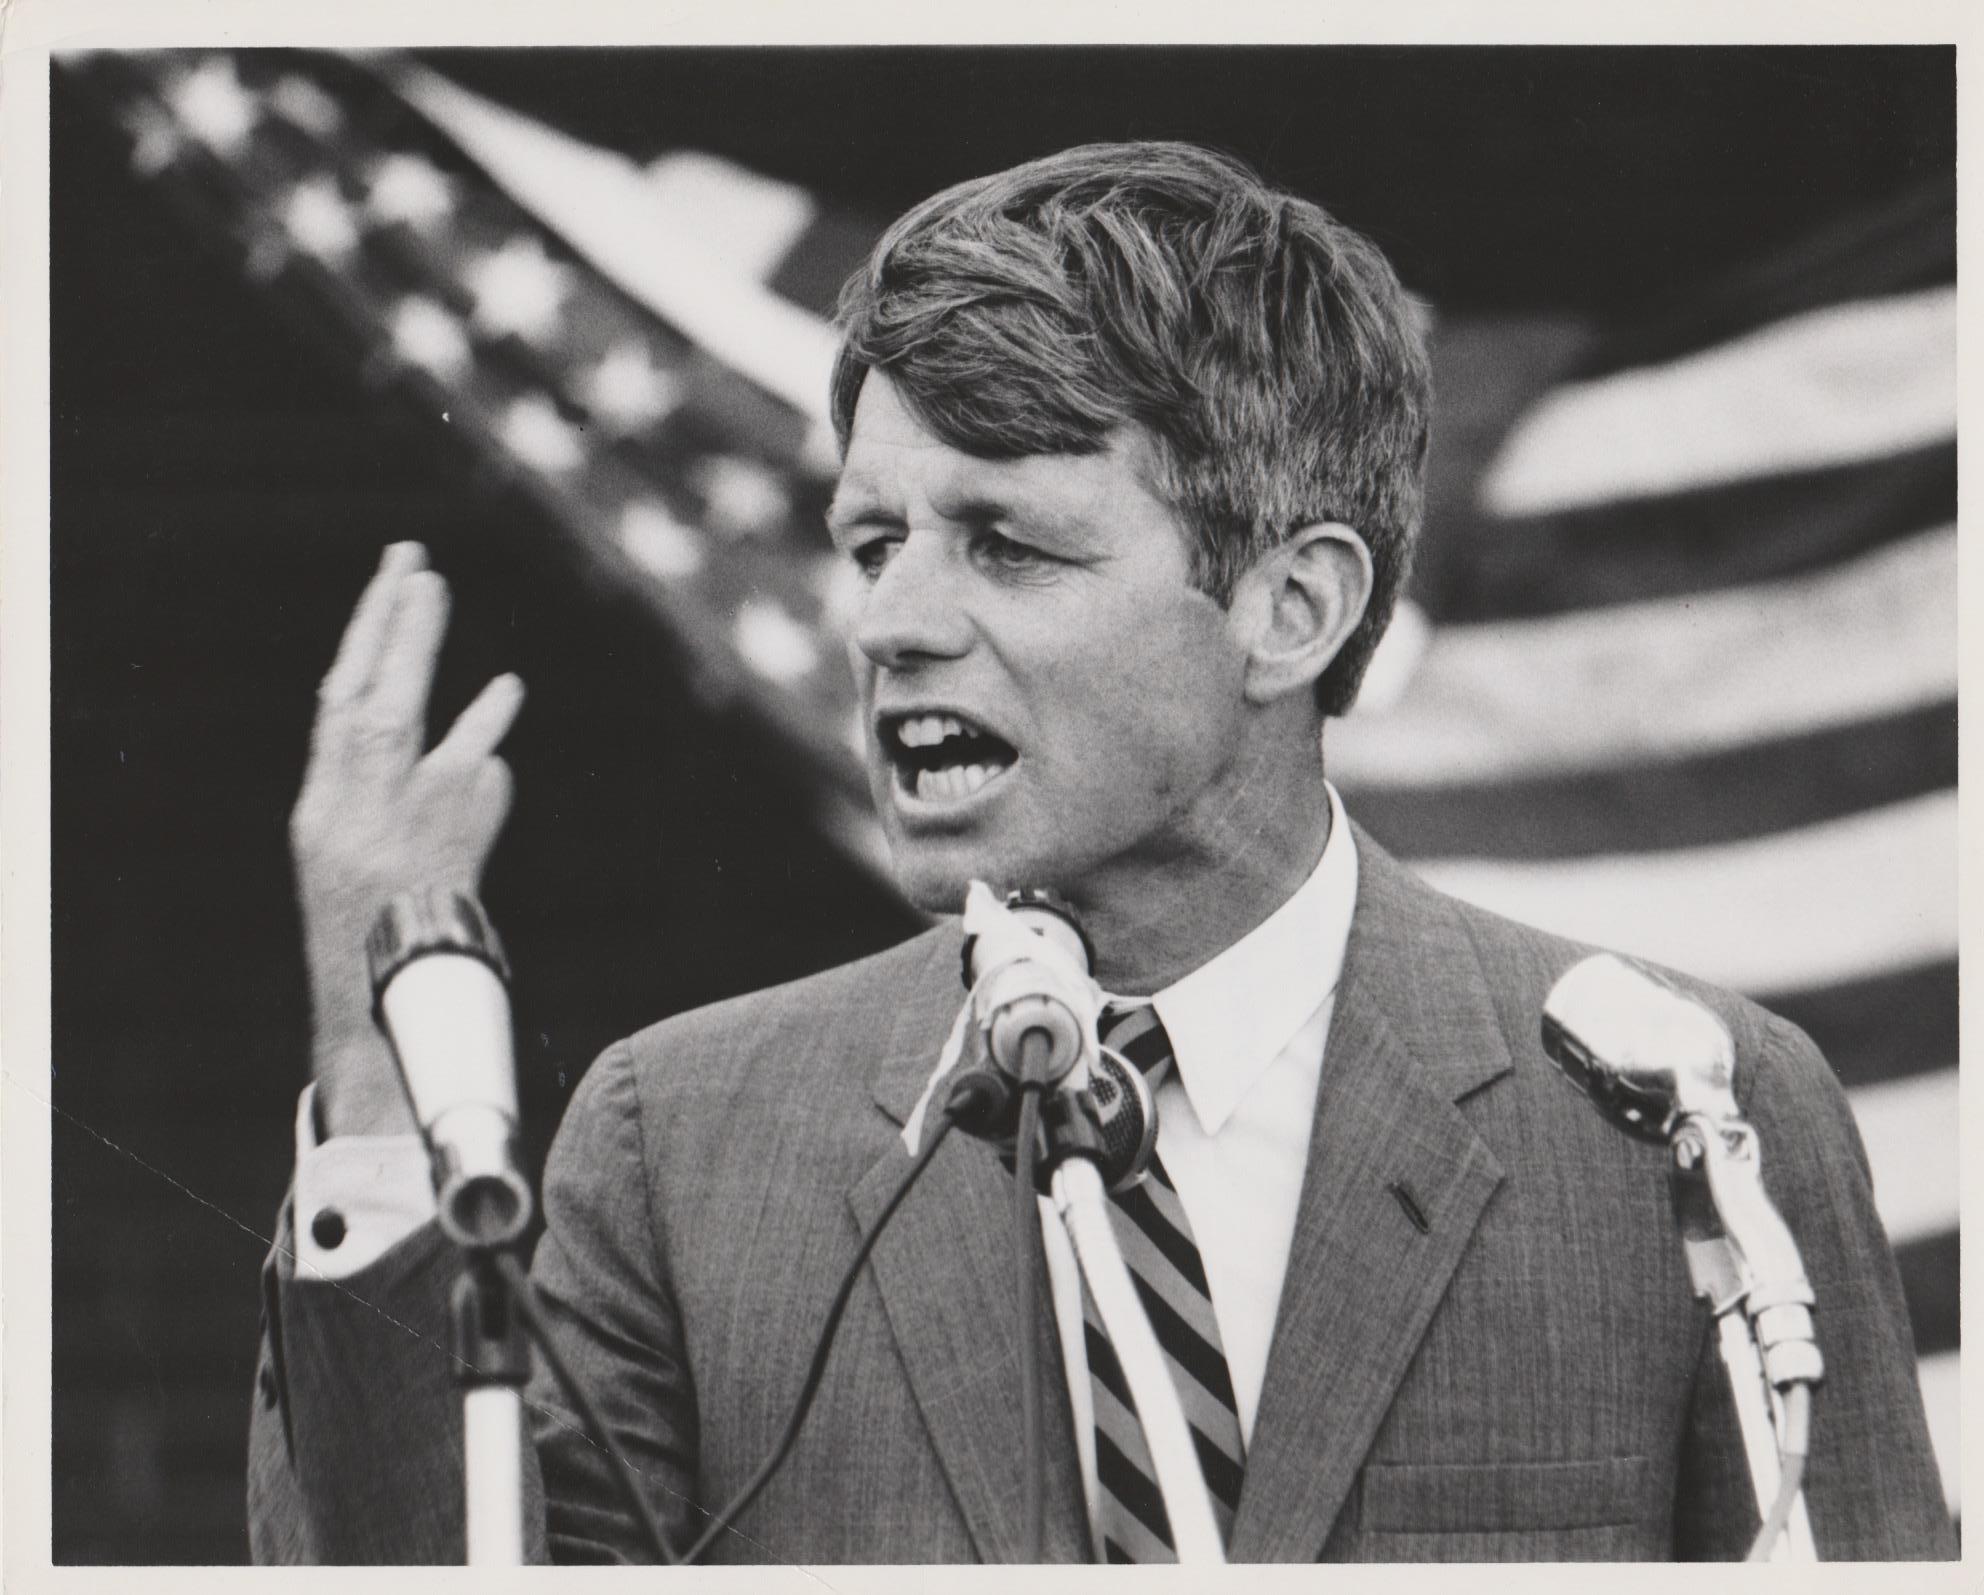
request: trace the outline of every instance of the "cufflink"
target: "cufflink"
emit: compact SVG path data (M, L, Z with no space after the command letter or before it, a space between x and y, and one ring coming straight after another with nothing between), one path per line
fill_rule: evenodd
M347 1231L346 1220L337 1209L328 1207L319 1211L311 1221L311 1234L314 1241L321 1249L330 1250L337 1248L345 1238Z

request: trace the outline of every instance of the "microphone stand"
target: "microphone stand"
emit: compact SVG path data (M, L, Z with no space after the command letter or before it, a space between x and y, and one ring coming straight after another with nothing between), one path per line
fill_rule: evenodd
M1062 1090L1043 1103L1050 1197L1070 1240L1082 1274L1124 1374L1149 1449L1180 1564L1221 1565L1226 1559L1199 1461L1172 1377L1115 1237L1098 1160L1102 1150L1101 1137L1075 1094Z
M1023 913L1034 941L1008 936L1007 945L981 968L978 932L968 935L963 954L966 982L996 1070L1031 1101L1038 1098L1048 1194L1127 1381L1172 1531L1173 1547L1181 1564L1223 1564L1224 1550L1197 1455L1172 1376L1115 1237L1102 1170L1110 1161L1100 1111L1079 1064L1084 1049L1093 1046L1094 1014L1078 1020L1081 1001L1039 973L1023 978L1037 951L1087 973L1093 953L1070 908L1045 893L1013 893L1005 908ZM982 883L974 882L967 897L966 922L994 900ZM987 987L1006 971L1022 972L1003 989ZM1035 1327L1022 1323L1023 1346L1030 1349ZM1026 1204L1034 1200L1023 1184L1015 1196ZM1026 1161L1015 1155L1016 1175Z
M501 1252L519 1243L532 1216L533 1194L517 1168L514 1145L516 1106L507 987L509 967L494 929L474 896L444 885L398 895L380 910L365 944L375 1020L386 1040L431 1165L440 1230L458 1247L463 1266L451 1293L452 1343L463 1401L465 1558L469 1565L520 1566L524 1563L522 1391L531 1373L526 1324L501 1270Z
M522 1513L523 1475L522 1392L530 1373L529 1344L491 1248L465 1249L462 1268L450 1296L457 1383L463 1393L464 1449L465 1564L471 1566L522 1566L525 1559Z
M1746 1252L1728 1232L1723 1212L1738 1169L1754 1171L1754 1135L1747 1124L1726 1128L1699 1114L1683 1118L1671 1142L1670 1192L1695 1295L1706 1302L1716 1323L1719 1351L1731 1389L1760 1521L1768 1525L1782 1489L1786 1413L1784 1403L1768 1376L1752 1319L1796 1304L1758 1305L1756 1273ZM1767 1549L1768 1560L1812 1563L1819 1560L1801 1484L1792 1499L1782 1532ZM1800 1357L1783 1382L1804 1385L1817 1375L1806 1373ZM1775 1348L1781 1366L1798 1338L1784 1337ZM1738 1147L1732 1150L1724 1130L1737 1132ZM1808 1314L1802 1346L1810 1347Z

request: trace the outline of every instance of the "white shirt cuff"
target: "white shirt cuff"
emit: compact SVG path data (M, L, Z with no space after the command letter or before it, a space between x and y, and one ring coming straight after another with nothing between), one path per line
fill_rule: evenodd
M335 1136L320 1142L315 1134L314 1081L301 1094L296 1124L296 1164L293 1188L294 1242L298 1275L307 1278L342 1279L362 1270L434 1217L436 1209L428 1157L419 1135Z

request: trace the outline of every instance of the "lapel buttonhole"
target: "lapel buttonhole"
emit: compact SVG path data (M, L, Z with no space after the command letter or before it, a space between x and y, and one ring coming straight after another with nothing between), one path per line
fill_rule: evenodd
M1430 1234L1430 1223L1411 1190L1402 1182L1395 1181L1389 1183L1386 1188L1395 1199L1410 1222L1422 1234Z

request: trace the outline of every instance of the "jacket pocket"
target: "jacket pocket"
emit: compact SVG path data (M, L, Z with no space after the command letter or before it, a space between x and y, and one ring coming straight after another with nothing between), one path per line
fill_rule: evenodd
M1560 1461L1473 1463L1370 1463L1362 1470L1359 1489L1359 1528L1366 1533L1465 1533L1557 1530L1631 1524L1645 1514L1646 1457Z

